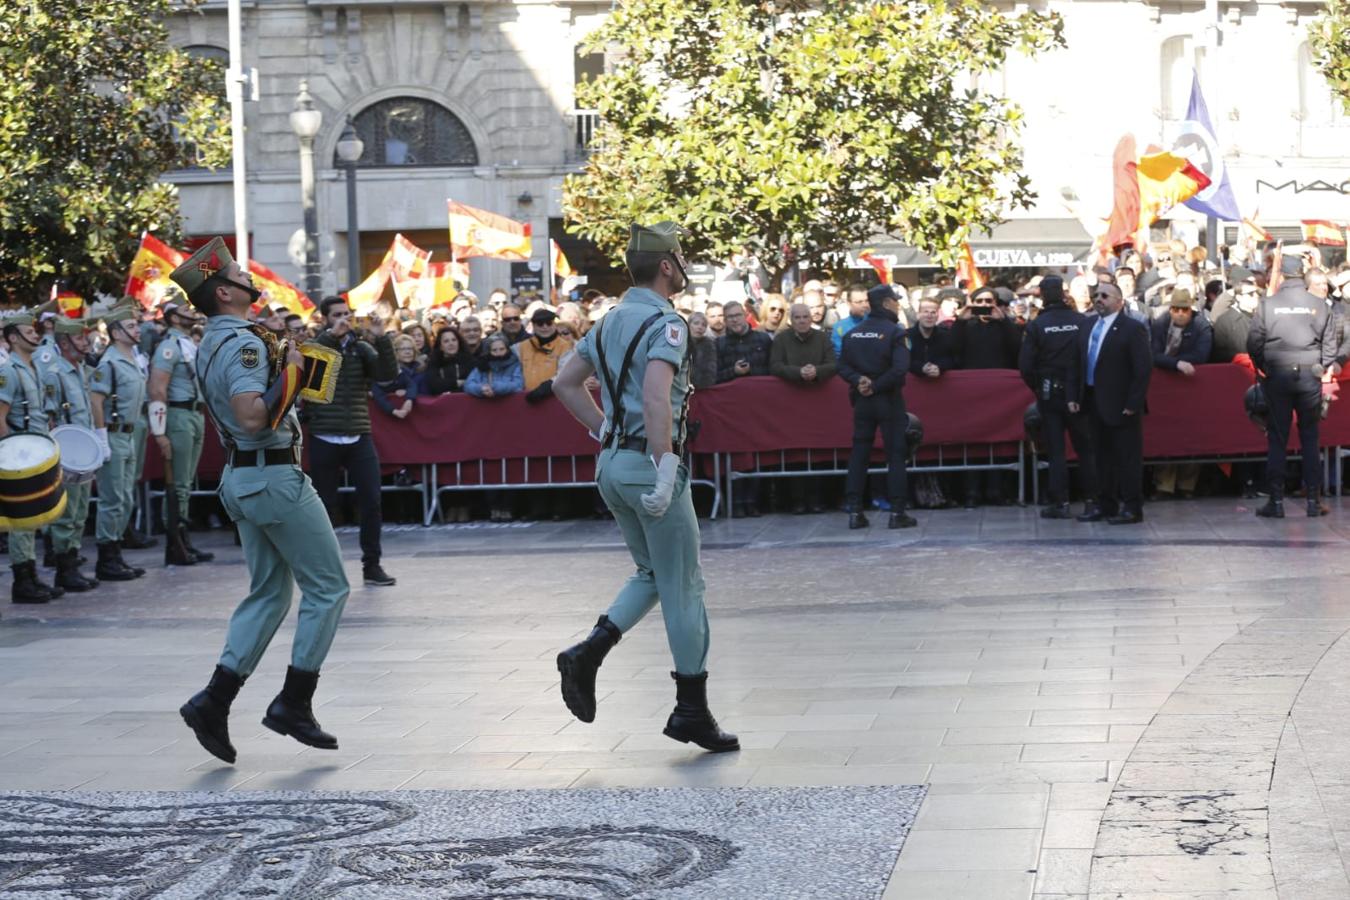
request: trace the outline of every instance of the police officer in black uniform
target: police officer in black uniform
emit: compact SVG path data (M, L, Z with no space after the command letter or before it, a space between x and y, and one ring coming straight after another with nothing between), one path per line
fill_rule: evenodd
M1293 415L1297 411L1302 460L1302 478L1306 490L1307 516L1325 516L1329 510L1320 500L1321 476L1319 432L1322 381L1331 377L1338 349L1335 343L1335 324L1325 302L1305 289L1302 260L1294 255L1283 255L1280 266L1284 280L1276 294L1262 298L1252 318L1246 348L1258 370L1264 373L1264 391L1269 403L1267 475L1269 500L1255 512L1260 517L1284 518L1283 499L1287 447Z
M1080 334L1088 318L1065 303L1062 277L1051 275L1040 281L1040 294L1044 306L1039 315L1028 323L1019 357L1019 368L1023 379L1034 394L1049 455L1049 503L1039 514L1046 519L1071 519L1065 437L1066 429L1078 458L1081 487L1086 498L1085 515L1090 513L1098 493L1095 461L1087 417L1081 412L1082 376Z
M909 363L909 355L904 328L899 325L899 299L891 284L882 284L868 290L870 314L843 338L838 373L849 383L854 415L853 443L846 483L846 502L849 513L848 528L853 529L867 527L869 523L862 511L862 497L875 435L880 428L888 465L887 486L891 508L888 527L894 529L916 526L918 521L904 512L907 500L906 469L907 446L905 433L908 420L902 390Z

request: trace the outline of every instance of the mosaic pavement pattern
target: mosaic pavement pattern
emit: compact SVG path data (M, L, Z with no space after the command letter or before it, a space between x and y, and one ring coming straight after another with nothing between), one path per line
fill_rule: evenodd
M893 787L535 791L412 791L369 793L269 792L230 794L167 792L14 792L0 794L0 897L19 898L427 897L619 900L623 898L879 898L925 792L922 786Z

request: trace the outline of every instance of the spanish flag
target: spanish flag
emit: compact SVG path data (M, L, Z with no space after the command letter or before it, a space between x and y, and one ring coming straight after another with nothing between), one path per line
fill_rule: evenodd
M1346 246L1346 239L1343 225L1325 220L1303 220L1301 224L1303 240L1308 243L1325 246Z
M83 297L58 283L53 285L51 293L51 300L55 305L58 312L68 318L77 319L81 317L85 305Z
M877 257L874 249L865 249L858 254L858 258L874 268L877 274L881 284L890 284L892 281L892 272L887 262Z
M1098 243L1104 250L1130 244L1142 251L1147 242L1147 230L1152 223L1208 187L1212 181L1185 158L1163 151L1148 153L1136 160L1134 136L1126 134L1118 143L1113 156L1114 205L1105 233Z
M468 284L468 264L451 262L429 263L426 270L419 278L404 282L401 297L407 296L407 308L420 310L449 305L459 293L461 286ZM400 293L400 281L395 279L395 292Z
M453 258L487 257L519 261L529 261L532 250L531 227L528 223L520 223L505 217L448 200L449 220L449 239Z
M550 243L552 258L552 267L553 277L559 279L566 279L576 274L563 252L561 248L555 240L550 239Z
M314 308L314 304L293 285L257 260L249 259L249 270L253 277L254 287L262 292L258 304L266 306L281 305L296 315L307 316Z
M362 315L379 301L391 276L393 268L393 251L392 247L384 256L379 266L358 285L349 288L345 296L355 314Z
M145 308L152 308L158 304L171 284L169 274L186 260L186 255L168 246L148 232L143 232L138 250L133 260L126 285L125 294L134 297Z
M984 287L986 283L986 279L976 265L969 242L963 242L962 251L956 267L956 280L966 282L964 290L969 293Z

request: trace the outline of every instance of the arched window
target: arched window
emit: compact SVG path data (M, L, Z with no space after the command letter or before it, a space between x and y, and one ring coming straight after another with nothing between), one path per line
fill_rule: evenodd
M431 101L419 98L401 97L381 101L363 110L352 119L354 127L364 143L363 154L355 165L362 167L440 166L476 166L479 158L471 135L461 120L447 109ZM341 164L335 157L335 165Z
M187 55L195 59L210 60L219 64L222 70L228 68L229 62L229 54L227 49L212 45L189 45L182 48Z
M1188 107L1194 61L1191 36L1179 35L1167 39L1162 43L1160 59L1161 112L1163 120L1176 121L1183 120Z

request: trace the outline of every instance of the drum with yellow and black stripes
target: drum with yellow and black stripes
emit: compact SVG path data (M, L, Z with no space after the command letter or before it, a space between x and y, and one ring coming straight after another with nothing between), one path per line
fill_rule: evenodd
M31 531L48 524L60 516L65 508L67 500L62 481L62 471L59 447L53 439L44 434L20 433L0 438L0 531Z

